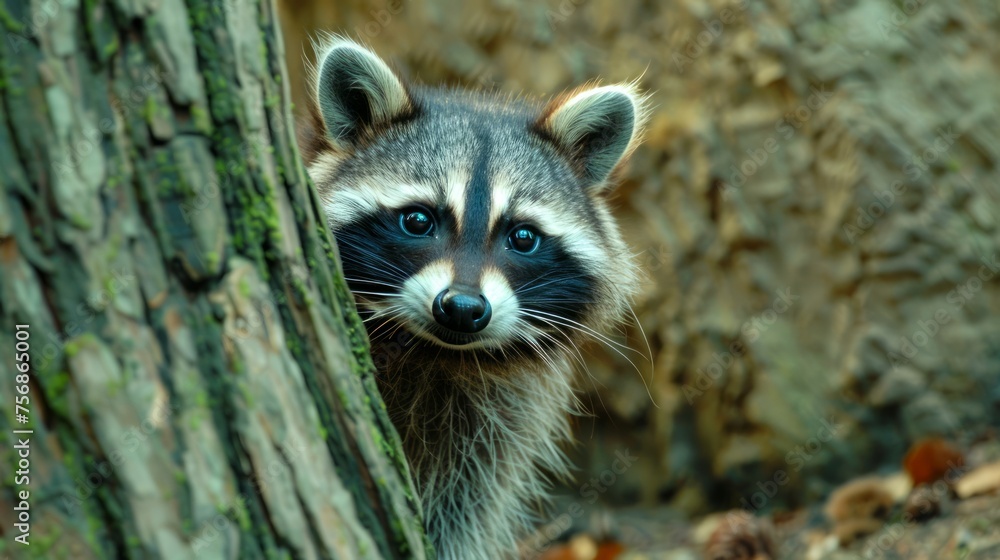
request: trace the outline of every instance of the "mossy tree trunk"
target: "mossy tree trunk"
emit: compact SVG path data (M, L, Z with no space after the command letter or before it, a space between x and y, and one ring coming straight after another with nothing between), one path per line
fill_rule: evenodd
M376 388L366 337L338 268L337 256L295 146L281 40L271 0L202 1L198 0L5 0L0 18L0 171L0 429L4 442L0 466L0 530L4 535L0 556L60 558L424 558L427 550L409 474ZM30 369L25 424L16 419L15 325L29 325ZM21 491L29 491L30 545L14 542ZM16 443L21 436L30 438L29 480L18 484Z

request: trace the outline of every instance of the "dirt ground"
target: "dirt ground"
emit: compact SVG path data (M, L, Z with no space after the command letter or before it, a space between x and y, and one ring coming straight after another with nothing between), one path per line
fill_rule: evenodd
M865 560L1000 560L1000 460L995 440L958 458L966 462L959 467L944 469L945 461L955 461L953 455L942 455L936 440L908 454L903 470L895 474L865 476L848 481L831 494L825 502L795 511L756 516L740 510L720 512L690 521L671 508L606 509L592 512L555 542L523 556L537 560Z
M1000 494L973 498L958 502L940 516L923 522L905 523L900 519L887 521L880 530L842 547L835 536L817 520L822 515L815 511L796 512L775 525L774 538L776 547L774 555L752 556L746 553L750 547L735 547L729 556L711 556L706 552L705 529L726 523L724 514L707 518L699 525L665 520L669 513L655 510L637 510L617 512L620 539L599 541L587 535L577 535L564 544L551 547L538 559L543 560L696 560L724 560L855 560L859 559L914 560L1000 560Z
M1000 560L1000 494L973 498L959 502L942 515L924 522L906 523L901 520L890 520L879 530L846 546L840 546L835 536L818 522L817 511L804 511L796 513L775 526L776 560L846 560L850 559L923 560ZM645 536L648 540L630 549L623 548L616 558L623 560L690 560L706 558L705 545L700 538L704 526L678 524L666 527L655 522L650 513L631 512L621 521L628 534ZM724 516L703 521L710 526L725 522ZM735 553L729 558L749 560L754 557Z

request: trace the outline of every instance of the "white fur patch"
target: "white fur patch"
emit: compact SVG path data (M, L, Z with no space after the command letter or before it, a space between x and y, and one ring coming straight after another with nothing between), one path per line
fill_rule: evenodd
M374 178L371 183L361 184L347 188L334 189L328 196L325 207L328 218L334 228L340 228L363 216L373 214L381 210L403 208L418 202L424 203L436 201L439 195L438 190L430 185L418 184L400 184L387 188L386 184Z
M439 260L425 267L404 282L401 292L401 302L405 307L410 319L419 324L435 321L431 309L432 303L437 294L450 286L454 276L454 268L451 262L444 260Z
M564 244L567 250L572 256L589 264L595 269L601 269L607 257L600 245L593 228L568 220L566 214L555 209L539 204L531 205L513 205L508 212L517 220L536 224L542 231L544 235L556 237Z
M461 233L463 225L463 221L465 213L465 207L466 187L469 181L469 174L465 171L453 171L448 177L445 187L445 202L448 206L455 217L456 233Z
M426 184L414 183L398 184L389 179L370 178L366 182L334 189L325 197L324 204L327 216L333 228L343 227L364 216L388 209L400 209L416 204L429 205L431 210L442 200L456 218L456 233L460 233L465 206L465 193L468 180L466 172L455 172L450 175L442 193L441 187ZM313 182L329 181L319 170L327 168L333 169L333 166L313 165Z
M511 186L509 181L506 177L498 176L493 178L492 183L491 203L488 221L488 231L493 231L496 224L503 216L507 211L510 203L511 191Z
M500 346L516 339L519 327L519 302L508 282L498 269L491 267L484 269L481 282L483 296L490 302L492 310L492 317L488 325L480 334L489 339L491 346Z

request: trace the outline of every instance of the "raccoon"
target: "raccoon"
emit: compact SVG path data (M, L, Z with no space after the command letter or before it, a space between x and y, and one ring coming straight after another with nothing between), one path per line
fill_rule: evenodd
M569 466L560 445L571 438L569 417L579 409L573 386L575 362L582 361L578 345L588 339L608 340L603 333L624 318L638 283L630 253L611 215L608 199L616 172L637 144L645 115L645 99L633 84L582 87L544 103L481 92L407 84L368 48L344 38L334 38L320 45L311 83L315 97L299 143L338 247L344 273L366 325L377 367L377 381L393 422L401 436L423 509L426 529L442 560L513 558L519 538L530 525L549 484L549 475L565 476Z

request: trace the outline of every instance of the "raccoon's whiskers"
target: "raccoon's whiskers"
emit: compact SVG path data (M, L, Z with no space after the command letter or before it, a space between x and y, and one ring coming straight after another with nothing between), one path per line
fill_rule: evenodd
M536 309L524 309L523 312L534 314L534 318L541 320L543 319L537 315L541 315L548 317L562 325L577 330L611 346L616 346L625 350L636 352L638 351L624 344L617 342L587 326L567 318L561 316Z
M391 320L387 319L371 330L369 334L369 341L373 344L380 341L384 338L390 337L392 333L387 329L380 333L379 331L383 329L388 325L392 324Z
M395 337L400 330L404 330L404 324L402 316L399 316L399 321L395 316L391 319L396 322L396 326L389 333L388 337ZM416 347L416 343L411 346L411 350Z
M523 325L534 335L548 339L578 364L586 374L594 388L594 392L597 396L602 408L607 414L608 410L601 396L601 392L597 390L598 381L591 372L578 345L567 334L557 329L557 333L565 338L565 344L551 333L542 330L530 324ZM535 348L539 357L551 367L556 367L555 361L536 340L523 334L519 334L518 338ZM582 406L575 394L574 399L578 408Z
M544 338L550 341L574 359L582 366L586 369L586 364L580 351L578 346L567 336L565 341L571 346L568 346L558 339L552 334L525 322L524 326L529 330L533 336L529 339L522 335L521 338L533 346L544 357L548 357L543 348L534 337ZM555 332L562 334L559 330Z
M362 257L372 258L372 262L376 262L380 264L386 264L400 274L405 276L405 271L400 268L386 258L370 249L354 244L349 241L342 241L343 245L345 249L350 249L350 251L342 251L341 255L342 259L349 259L364 264L368 263Z
M584 277L586 275L560 276L541 284L533 284L537 281L550 275L553 271L548 271L513 290L511 294L501 301L498 305L502 305L514 297L539 289L557 282L572 280Z
M518 333L517 337L525 342L532 347L533 347L537 354L549 367L553 367L555 363L539 342L532 337L527 337L526 335Z
M372 309L373 315L366 320L366 322L372 320L386 317L388 314L393 314L393 318L401 316L405 309L404 305L398 304L394 304L378 309Z
M383 322L373 329L369 330L369 340L372 342L378 341L379 330L383 329L387 325L392 324L402 317L403 307L399 305L391 305L383 309L375 311L371 317L363 320L365 324L377 319L383 319Z
M337 241L345 246L345 248L349 248L372 260L366 261L353 256L347 255L345 251L341 251L341 259L364 265L368 265L374 263L387 266L393 273L393 274L380 270L380 272L385 272L387 275L396 279L404 279L408 276L406 271L396 265L382 256L362 246L352 242L348 239L341 238Z
M369 342L373 345L383 340L388 338L391 334L388 329L383 329L386 325L390 324L390 321L385 321L372 330L369 336ZM378 332L382 329L381 333Z
M392 288L398 290L402 287L400 284L396 284L370 279L352 278L344 276L344 280L351 282L370 284L378 285L387 287Z
M615 342L591 329L570 320L535 310L523 309L521 311L524 315L546 323L554 327L558 325L571 329L592 337L596 340L602 343L625 359L638 373L639 369L633 361L615 346L621 346L628 350L635 351L635 350ZM550 318L532 314L535 313L543 313Z
M537 276L519 287L515 291L515 293L531 285L535 282L544 278L552 274L557 271L553 270L548 270Z
M539 289L557 282L560 282L582 278L586 276L582 274L569 276L559 276L541 284L533 285L531 284L535 281L545 277L549 273L546 273L523 285L514 291L515 294L521 294L533 291Z
M401 283L394 286L387 283L380 283L374 280L354 279L349 279L345 277L345 280L364 283L377 283L394 287L398 289L400 285L405 281L405 277L393 271L371 266L370 262L359 260L352 258L341 258L345 265L352 264L361 268L370 269L371 272L377 272L380 276Z
M630 303L626 303L628 309L644 341L648 353L651 370L651 380L647 383L640 371L639 375L643 382L643 383L651 402L655 408L660 408L651 394L650 386L652 386L655 381L655 361L653 358L651 347L638 317Z
M601 407L607 414L608 410L601 395L601 391L597 391L597 384L606 389L608 388L593 375L588 366L578 345L566 334L559 330L555 331L566 339L566 344L564 344L551 333L542 330L532 325L525 325L537 334L550 340L570 356L571 356L586 374L594 388L593 394L596 394L601 405ZM544 351L539 349L540 354L544 355Z
M355 294L376 296L392 298L397 298L402 296L397 293L371 292L367 291L351 290L352 293Z

